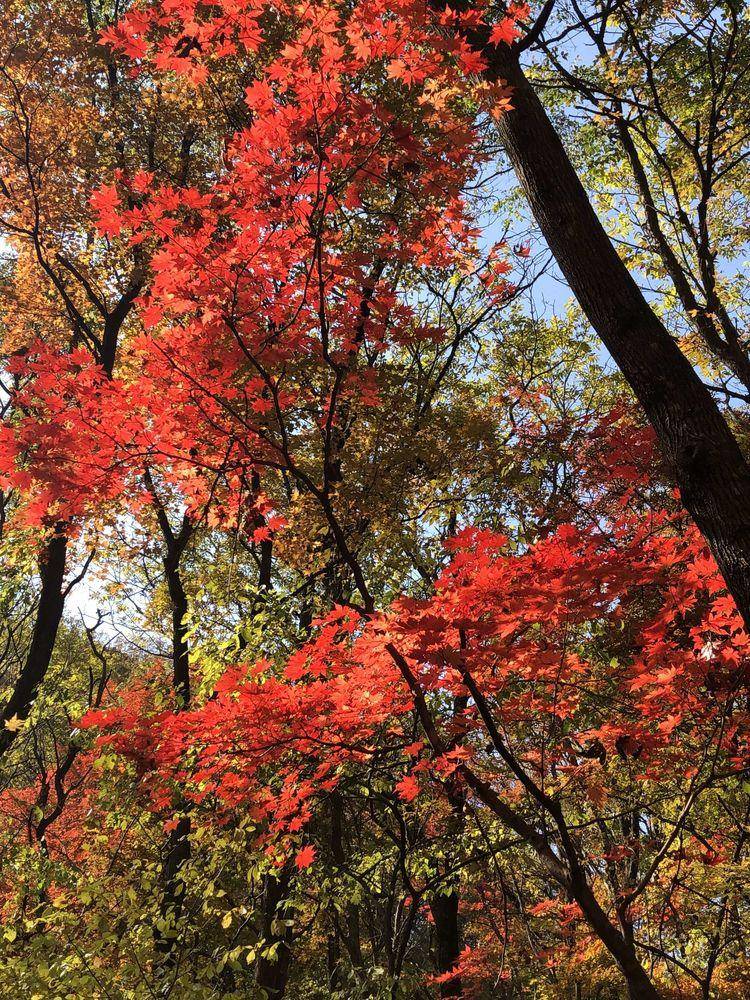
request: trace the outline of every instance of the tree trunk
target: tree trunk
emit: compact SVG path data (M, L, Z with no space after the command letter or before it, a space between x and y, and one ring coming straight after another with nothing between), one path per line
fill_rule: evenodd
M176 962L177 926L182 912L185 890L185 885L182 870L190 857L190 842L189 837L191 826L189 815L184 814L179 817L176 826L170 833L163 851L161 881L163 886L160 907L160 916L164 926L157 931L156 940L157 951L163 956L165 969L173 968Z
M459 893L457 888L453 888L449 895L435 895L429 904L434 922L436 946L435 953L435 962L439 975L452 971L458 962L462 946L461 926L459 918ZM466 789L457 782L449 781L445 786L451 808L450 818L448 822L448 836L458 844L463 833L465 821ZM461 996L463 986L460 976L456 975L451 979L441 984L441 997ZM458 723L460 733L461 718L468 705L468 696L460 695L453 699L453 716L454 724ZM465 638L462 632L461 638L462 650L465 646ZM460 735L457 739L457 745L461 742Z
M285 994L291 961L291 929L287 927L280 929L274 925L287 917L284 902L289 890L291 880L289 862L277 876L265 876L263 895L263 923L262 936L265 948L276 945L275 956L267 958L261 957L258 963L256 978L257 985L264 990L269 1000L282 1000Z
M187 710L190 702L190 676L186 618L188 610L188 603L180 572L180 559L193 533L192 521L185 517L178 535L172 530L164 506L156 499L150 474L147 474L147 482L152 491L165 546L163 562L171 606L172 630L173 692L177 711ZM191 819L182 802L177 805L179 812L176 827L171 830L163 849L161 878L162 892L160 907L161 928L156 931L156 948L162 957L164 970L173 969L177 960L178 926L182 913L186 888L183 870L191 856Z
M55 534L47 543L40 557L41 591L31 641L26 660L8 702L0 712L0 757L10 748L20 730L15 724L8 727L7 723L23 722L28 718L39 688L48 670L64 608L65 597L63 586L67 554L67 523L61 521L55 525ZM103 353L95 359L102 365L107 377L111 378L114 369L119 332L142 286L143 279L138 268L134 274L129 288L106 318L103 333ZM56 288L60 289L59 280L53 277ZM71 347L75 340L75 330Z
M332 972L331 961L335 956L336 966L335 980L340 983L341 977L340 965L342 958L339 940L343 941L354 971L361 969L363 964L360 935L359 907L348 901L343 914L343 928L339 923L334 910L332 910L332 921L335 926L331 936L336 941L329 946L329 972ZM345 819L343 798L340 792L334 790L329 797L331 819L330 842L332 856L338 869L343 870L346 864L346 851L344 839L344 827ZM330 975L331 984L335 978Z
M457 892L453 891L448 895L435 895L430 902L430 909L434 922L436 950L436 965L439 973L444 974L454 969L459 959L461 944L459 921L459 897ZM446 982L441 983L440 992L441 997L457 997L462 995L462 986L460 977L456 976Z
M185 546L179 548L175 547L164 560L165 573L170 597L172 616L173 676L173 691L179 708L187 708L190 700L190 677L186 619L188 610L188 601L179 570L179 561Z
M488 78L505 80L512 88L513 109L503 114L497 128L539 226L563 274L585 314L632 389L655 430L662 451L685 504L710 547L746 625L750 629L750 469L715 401L648 303L616 251L597 216L556 131L512 50L506 45L490 46L486 28L465 34L472 47L482 51L489 63Z
M3 726L0 736L0 755L6 752L14 742L20 730L20 725L28 718L40 685L48 670L64 608L63 582L66 562L67 542L63 525L58 525L56 535L49 540L44 549L40 561L41 591L30 644L25 663L15 684L14 689L0 716Z
M532 795L554 821L560 836L562 856L553 850L546 836L524 818L496 792L494 788L464 764L456 772L498 818L532 847L552 879L577 902L589 925L616 961L626 980L631 1000L662 1000L639 961L635 949L612 923L589 885L576 848L565 823L561 807L542 793L527 776L526 782ZM411 692L418 718L435 754L442 755L446 749L426 702L424 694L405 659L392 643L386 643L386 648L401 672ZM497 750L519 779L524 780L518 764L502 743L485 702L468 672L464 669L463 678L484 721L486 730Z
M571 894L580 907L589 924L618 964L627 984L629 1000L661 1000L661 995L654 986L639 960L634 948L610 921L582 874L576 872L571 878Z

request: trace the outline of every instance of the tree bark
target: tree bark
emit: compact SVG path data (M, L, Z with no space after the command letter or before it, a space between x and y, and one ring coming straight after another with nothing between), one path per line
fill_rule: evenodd
M460 956L461 944L459 921L459 897L457 891L451 891L449 895L435 895L430 902L430 909L434 922L436 950L435 963L440 974L452 971L455 967ZM462 995L461 977L455 976L447 981L440 984L440 997L458 997Z
M747 628L750 629L750 468L721 412L701 380L648 303L611 242L595 212L559 136L510 46L488 44L489 28L466 31L470 46L483 53L489 65L486 75L490 80L504 80L512 89L512 109L502 114L497 129L542 233L579 304L632 389L656 433L663 454L687 508L708 543Z
M190 816L184 813L178 819L175 827L170 833L164 847L161 872L162 894L160 904L160 916L164 926L158 928L156 935L156 949L163 958L164 969L172 969L177 961L176 946L178 942L177 926L182 913L186 887L182 869L190 859L191 851L189 835L191 828Z
M661 226L659 216L647 175L628 125L623 117L622 108L618 105L619 116L616 120L616 131L631 169L645 214L646 227L686 314L710 351L729 368L741 384L750 392L750 359L741 344L726 311L725 336L721 336L710 315L722 307L716 301L702 305L698 301L686 273Z
M165 507L156 495L152 478L147 469L145 476L146 482L152 494L164 543L163 565L171 604L172 630L173 691L177 712L189 709L190 689L189 647L187 639L187 622L188 602L180 571L180 561L194 530L193 522L185 515L178 533L172 529ZM172 969L177 962L178 926L182 913L186 888L183 870L191 856L191 818L181 801L176 826L171 830L164 846L162 856L160 917L163 925L156 930L156 948L162 957L164 970Z
M258 963L256 978L257 985L264 990L269 1000L281 1000L285 995L292 957L291 944L292 936L290 928L285 927L280 932L274 925L276 921L284 920L286 916L284 902L291 884L291 871L289 862L277 876L267 875L264 880L263 901L263 921L262 936L265 948L276 945L275 956L267 958L261 957Z
M458 963L462 947L462 932L459 914L460 899L458 889L453 887L449 895L435 895L429 904L434 922L436 944L435 955L435 962L439 975L453 971ZM448 822L448 837L459 844L465 824L466 790L461 784L449 780L446 784L446 792L451 808L450 818ZM460 975L456 974L446 982L441 983L441 997L461 997L463 986ZM460 723L460 719L468 705L468 697L460 694L453 699L453 721ZM462 632L461 637L462 650L465 648L465 638ZM457 736L457 746L462 740Z
M334 928L331 934L329 949L329 978L332 989L335 982L340 985L342 979L340 967L342 956L339 940L343 941L353 968L358 971L363 965L363 958L361 949L359 909L355 903L347 902L343 913L344 925L341 927L333 909L332 914ZM331 827L330 832L331 854L338 869L343 871L347 861L344 834L345 819L343 798L340 792L334 790L329 797Z
M19 724L25 721L29 716L40 685L49 667L59 626L63 615L64 603L63 583L66 563L67 545L64 525L58 525L56 534L47 542L40 559L41 588L38 607L27 656L11 695L0 716L3 727L0 733L0 755L4 754L12 745L19 733Z
M0 712L0 757L11 747L19 731L16 726L7 727L8 721L23 722L28 718L39 688L49 668L59 627L63 616L65 597L63 586L67 555L67 523L59 522L55 527L55 533L45 546L40 555L41 592L27 657L8 702ZM139 272L133 276L130 287L106 318L102 344L103 352L95 358L102 366L107 377L111 378L114 369L119 332L135 301L143 280ZM59 289L59 279L52 275L55 286ZM49 274L48 265L43 265Z
M187 621L188 603L179 568L179 561L185 546L173 544L164 559L165 574L170 598L172 617L173 675L173 691L179 708L187 708L190 701L189 649L187 639ZM193 532L191 528L187 536Z
M661 995L654 986L639 960L634 947L625 938L612 923L596 898L582 873L574 871L571 878L571 894L580 907L589 924L620 967L627 984L629 1000L661 1000Z

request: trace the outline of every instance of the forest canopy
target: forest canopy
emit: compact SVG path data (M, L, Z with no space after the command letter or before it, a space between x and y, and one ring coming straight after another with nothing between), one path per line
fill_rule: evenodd
M750 16L740 0L457 0L0 0L0 987L15 997L472 1000L739 1000L750 995L750 144Z

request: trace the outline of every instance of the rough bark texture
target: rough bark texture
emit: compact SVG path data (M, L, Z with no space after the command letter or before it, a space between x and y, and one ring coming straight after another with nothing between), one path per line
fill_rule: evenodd
M458 889L454 887L449 895L435 895L429 904L434 923L435 951L434 960L438 973L442 975L455 969L462 949L462 929L459 915L460 901ZM446 790L451 809L447 835L459 843L465 827L466 789L460 782L447 781ZM459 974L441 984L441 997L461 997L464 985ZM460 719L468 706L468 698L465 694L454 697L453 708L454 722L459 722L458 732L460 732ZM462 648L465 648L465 638L462 633ZM450 863L455 864L458 859L453 857Z
M486 32L469 32L469 43L485 52L490 60L489 76L507 81L513 89L513 110L503 115L498 126L501 137L538 224L562 272L581 307L631 387L656 432L663 453L686 506L707 541L746 624L750 629L750 469L720 410L699 377L649 305L604 230L573 167L562 142L513 52L506 46L488 46Z

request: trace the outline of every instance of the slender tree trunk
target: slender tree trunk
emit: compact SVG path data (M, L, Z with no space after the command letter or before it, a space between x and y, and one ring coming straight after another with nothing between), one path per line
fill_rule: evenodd
M343 912L343 926L339 925L338 919L332 910L332 922L334 926L329 937L329 980L332 989L341 983L341 969L342 951L339 944L343 941L354 971L362 969L363 961L361 947L359 909L356 904L348 902ZM331 853L337 867L342 870L346 862L346 847L344 837L344 826L345 820L344 801L340 792L334 791L329 795L330 817L330 839Z
M0 755L6 752L17 737L21 724L28 718L40 685L49 667L59 626L63 615L64 603L63 583L66 563L67 543L63 525L57 525L57 534L48 541L42 553L40 561L41 591L30 644L24 665L15 684L13 691L0 716L3 726L0 736Z
M63 586L67 555L67 525L60 521L55 527L55 534L46 544L40 556L41 593L27 657L8 702L0 712L0 756L10 748L19 732L16 723L23 722L28 718L39 688L49 668L59 627L63 616L65 597ZM95 359L102 365L107 378L111 377L114 369L119 332L141 288L143 279L139 271L133 277L130 287L106 318L103 333L103 353Z
M268 1000L282 1000L285 994L290 969L292 953L291 946L292 935L289 927L278 928L277 922L284 920L287 916L284 904L291 885L291 867L289 861L277 876L267 875L264 881L263 900L263 922L262 935L264 942L264 948L275 947L274 956L266 958L261 957L258 963L256 978L257 985L265 990Z
M163 561L166 580L171 603L172 635L173 690L177 711L185 711L190 705L190 685L189 648L187 638L187 620L188 602L180 571L180 560L193 532L192 523L186 516L177 535L172 529L164 507L156 496L150 474L146 473L146 480L153 495L165 547ZM178 926L182 912L186 888L183 871L191 856L191 819L183 804L178 802L179 813L176 825L170 832L163 849L162 859L160 916L163 926L156 933L156 949L162 956L165 969L173 968L177 960Z
M191 824L189 815L183 814L178 818L176 827L170 832L164 848L161 873L162 893L160 905L160 917L165 926L156 933L156 949L164 958L165 968L172 968L176 964L177 926L182 913L185 891L185 882L183 876L183 869L190 857L190 839Z
M736 330L727 316L725 326L725 337L721 336L711 315L721 308L720 302L711 302L701 306L686 273L661 226L659 214L651 189L647 175L628 125L624 119L621 105L618 101L617 109L616 130L631 169L645 213L646 227L686 314L710 351L727 366L746 389L750 391L750 359L741 344Z
M338 935L334 929L327 935L327 961L328 983L329 993L333 994L339 990L342 984L341 967L341 955L340 940Z
M750 629L750 469L714 399L649 305L612 244L594 210L560 138L511 47L488 45L488 29L467 31L466 39L489 60L488 78L505 80L512 88L512 109L503 114L498 123L499 133L538 224L560 268L579 304L631 387L656 432L660 446L686 506L709 545L745 623Z
M184 546L180 548L173 546L164 560L165 573L170 597L172 616L173 676L173 691L179 707L185 708L189 705L191 692L190 685L189 648L187 638L187 621L188 603L179 568L179 562Z
M454 887L449 895L434 896L430 904L435 929L436 949L435 959L438 973L443 974L454 970L458 962L462 945L462 939L459 912L460 899L458 889ZM447 835L458 843L463 833L465 822L466 791L459 783L449 782L446 789L451 809ZM460 976L456 976L441 984L441 997L461 996L463 986ZM464 694L454 698L453 711L454 723L459 722L468 704L468 699ZM464 638L462 633L462 648L464 648Z

